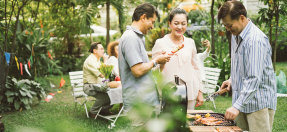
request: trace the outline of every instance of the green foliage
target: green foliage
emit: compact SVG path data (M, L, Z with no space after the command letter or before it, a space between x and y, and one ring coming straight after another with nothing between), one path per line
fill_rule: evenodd
M42 28L35 28L35 29L31 31L25 30L21 32L17 35L17 40L18 44L16 48L15 46L16 51L14 54L16 55L18 59L21 63L26 64L30 61L31 63L31 67L30 72L32 76L44 76L52 72L56 73L57 74L62 74L61 69L62 68L58 66L59 61L52 60L47 57L47 52L50 48L51 44L49 41L49 34L55 30L44 31ZM17 69L15 62L11 69L10 67L10 73L9 71L10 76L14 76L17 78L30 78L29 75L24 72L25 73L23 77L20 75L20 71L14 69ZM32 52L33 49L33 54ZM32 54L32 59L31 57Z
M188 22L192 24L195 23L199 24L203 21L205 21L205 24L209 24L209 22L207 20L211 19L209 14L208 14L206 10L193 10L189 12L188 15L190 21Z
M35 96L40 100L44 98L45 98L46 95L44 90L42 86L40 86L40 84L34 81L31 81L27 79L19 80L19 81L15 78L13 78L7 77L6 84L6 90L5 95L6 95L3 99L8 102L1 102L4 103L13 104L12 106L10 105L11 108L17 110L22 109L23 107L26 109L30 109L30 104L32 104L32 100L33 96ZM2 111L3 112L6 110Z
M60 57L59 57L57 61L58 61L60 66L62 67L61 72L61 73L65 73L66 74L71 71L81 71L83 70L83 66L84 62L90 53L88 52L86 52L82 55L84 56L77 56L63 55ZM54 73L54 72L52 73L56 75L58 75Z
M196 31L192 31L192 38L195 42L196 48L197 49L197 53L205 52L203 51L205 50L201 43L201 39L202 37L205 41L206 39L210 41L210 35L209 37L210 33L210 30L194 30Z
M151 32L146 36L146 42L145 40L146 44L145 42L147 49L147 50L151 50L153 47L157 39L162 38L167 34L170 32L168 28L155 28L149 31Z
M39 83L44 89L47 93L48 92L52 91L52 89L49 81L44 77L36 77L35 76L34 81Z

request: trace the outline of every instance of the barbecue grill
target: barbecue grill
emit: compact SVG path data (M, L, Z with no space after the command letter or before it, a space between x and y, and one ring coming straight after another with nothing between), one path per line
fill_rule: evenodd
M211 125L214 126L236 126L236 125L235 121L231 120L233 121L224 121L224 114L220 113L209 113L210 115L210 117L214 117L215 118L220 120L218 121L223 121L223 123L215 125ZM203 125L194 124L195 120L193 119L189 120L188 119L187 124L190 126L205 126ZM201 115L201 117L203 117L208 113L193 113L193 115L197 115L195 114Z
M159 116L163 116L167 114L171 115L172 120L174 120L175 124L175 128L172 130L168 130L173 132L176 131L184 132L185 131L191 131L187 128L190 126L205 126L203 125L196 125L194 124L195 120L188 120L186 119L187 111L187 101L188 103L187 91L186 82L182 79L175 75L175 80L174 82L170 82L166 84L162 91L162 95L161 112ZM224 114L218 113L210 113L210 116L220 120L218 121L223 121L223 123L212 126L236 126L236 125L235 121L224 121ZM208 113L193 113L194 115L197 114L202 116L200 117L203 117ZM177 114L180 113L180 115Z
M170 131L179 131L181 132L186 131L190 131L186 128L186 124L187 104L187 91L186 82L180 78L176 75L175 76L175 80L174 82L170 82L166 84L162 91L162 97L161 110L161 114L158 116L163 116L167 114L170 114L173 121L174 120L175 122L175 128L172 130Z

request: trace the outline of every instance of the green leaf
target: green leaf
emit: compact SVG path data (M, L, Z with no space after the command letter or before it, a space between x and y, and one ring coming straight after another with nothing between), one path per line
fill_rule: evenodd
M31 48L29 44L26 44L27 50L28 48L31 52Z
M27 106L25 103L24 107L28 110L28 109L32 109L31 108L29 104Z
M14 92L7 90L5 93L6 96L10 96L14 95Z
M20 106L20 104L19 100L15 100L14 102L14 106L16 110L19 110Z
M8 102L12 102L14 98L13 95L12 97L8 97L7 100Z
M27 94L28 92L21 90L19 90L20 94L23 96L27 96Z
M24 84L26 82L22 81L19 81L17 84L17 89L21 88Z
M29 93L31 92L27 92L27 96L30 98L33 98L31 94Z
M7 84L5 85L7 89L12 89L13 87L13 85L9 83L5 83Z
M0 100L2 100L4 97L5 96L0 96Z
M15 83L13 84L17 84L17 79L15 78L10 79L13 80L11 81Z
M37 93L33 91L30 91L30 94L35 95L37 95Z
M29 102L28 103L28 98L26 97L22 97L20 98L21 102L25 103L23 104L28 104Z

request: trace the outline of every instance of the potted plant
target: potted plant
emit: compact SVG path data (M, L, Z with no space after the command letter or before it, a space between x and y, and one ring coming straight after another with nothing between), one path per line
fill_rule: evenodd
M217 25L218 35L220 36L224 36L225 32L223 26L219 24Z

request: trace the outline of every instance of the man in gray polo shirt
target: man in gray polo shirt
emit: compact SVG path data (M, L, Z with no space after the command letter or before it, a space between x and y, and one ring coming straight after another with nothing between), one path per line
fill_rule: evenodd
M165 64L170 58L169 56L163 53L161 54L151 61L149 61L145 47L145 41L144 34L147 34L148 31L153 28L157 16L158 18L158 13L155 7L148 3L143 3L136 8L133 14L132 25L127 27L127 29L121 37L118 50L119 55L118 56L120 76L123 90L122 93L124 105L124 112L127 112L129 118L130 118L133 129L133 131L139 131L143 129L145 124L150 118L152 114L155 105L159 105L159 100L155 83L152 77L151 69L158 64ZM141 112L138 108L145 109L145 112Z

